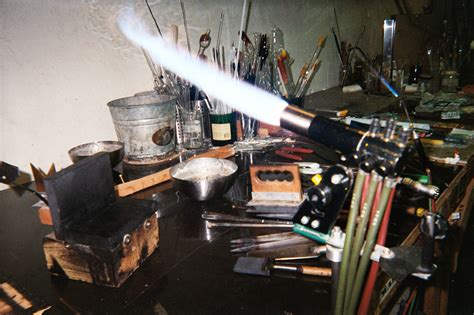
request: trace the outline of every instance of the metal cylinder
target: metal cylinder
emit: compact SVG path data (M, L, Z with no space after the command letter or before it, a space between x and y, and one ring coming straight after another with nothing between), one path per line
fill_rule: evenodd
M175 120L176 122L175 109L176 99L167 95L161 95L156 92L153 91L136 94L135 96L123 98L111 101L107 104L111 114L118 140L124 143L125 156L124 161L131 164L149 164L160 161L162 157L171 151L175 149Z
M339 279L340 267L342 259L343 253L343 249L332 246L328 244L326 254L327 259L331 262L332 279L331 286L331 313L334 314L336 313L336 308L337 292Z
M315 117L315 115L311 113L305 111L297 107L293 106L288 106L282 113L280 119L280 126L286 129L297 133L304 136L309 136L308 132L312 122Z
M203 136L206 140L211 138L211 136L210 112L209 109L206 104L207 100L196 100L198 101L193 101L193 105L196 110L201 113L202 117L202 122Z

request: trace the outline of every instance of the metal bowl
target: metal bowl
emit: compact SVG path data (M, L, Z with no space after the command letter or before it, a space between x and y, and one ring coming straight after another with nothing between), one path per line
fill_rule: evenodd
M124 145L122 142L114 141L98 141L80 145L73 148L68 151L69 156L73 163L75 163L85 158L93 155L100 152L108 152L112 168L118 165L122 160L124 156Z
M238 165L233 162L225 159L209 158L197 158L177 164L170 169L170 174L176 189L183 193L193 200L205 201L224 194L230 189L237 176Z

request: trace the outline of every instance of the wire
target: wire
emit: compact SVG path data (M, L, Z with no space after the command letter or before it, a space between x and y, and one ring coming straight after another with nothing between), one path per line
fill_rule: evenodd
M367 314L368 312L369 306L378 272L380 263L373 261L370 268L369 275L368 275L359 307L358 314ZM390 193L389 199L379 231L377 239L377 244L384 246L386 240L391 211L396 188L394 187Z
M403 311L402 315L407 315L407 313L411 304L412 303L414 298L416 294L417 288L416 288L414 289L413 289L410 295L409 299L405 305L404 311Z
M48 200L43 197L39 192L26 186L12 183L8 184L8 185L14 188L18 188L26 190L34 194L42 201L47 205L49 206Z
M148 2L148 0L145 0L145 2L147 6L153 20L160 36L163 37L160 29L156 19L155 18L155 17Z
M415 305L417 301L418 297L418 294L416 293L412 303L411 303L408 314L412 314L414 309L415 309Z

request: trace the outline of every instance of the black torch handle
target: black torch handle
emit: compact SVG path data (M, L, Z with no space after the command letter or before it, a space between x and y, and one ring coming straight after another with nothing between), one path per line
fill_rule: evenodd
M350 127L338 122L322 116L313 114L293 106L288 106L282 113L280 117L280 125L284 128L309 138L317 142L342 153L346 155L350 155L354 153L373 156L391 165L395 165L401 157L405 150L406 144L402 142L393 141L392 139L386 139L379 134L373 135Z
M314 140L326 146L339 151L345 154L349 154L355 152L360 141L364 134L364 132L351 128L338 122L322 116L317 115L313 120L308 131L308 136Z
M356 130L325 117L308 112L293 106L288 106L282 114L280 119L281 127L292 131L304 136L306 136L315 141L346 154L354 151L363 135L363 132Z

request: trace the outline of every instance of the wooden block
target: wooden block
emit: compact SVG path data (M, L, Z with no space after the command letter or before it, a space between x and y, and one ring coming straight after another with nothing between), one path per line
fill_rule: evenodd
M54 233L48 234L43 240L43 245L47 266L52 274L66 277L70 279L82 281L95 284L116 287L120 287L125 281L141 264L144 260L150 256L157 247L159 242L159 231L158 220L155 213L138 228L130 233L126 241L124 235L124 241L111 249L99 248L89 245L75 243L71 244L64 241L56 239Z
M283 192L300 193L302 189L298 165L294 164L286 164L284 165L274 165L264 166L254 165L250 166L250 173L252 189L253 192ZM262 172L272 172L278 176L279 173L287 173L291 174L292 179L291 181L283 180L262 180L260 174Z
M52 226L53 224L52 218L51 215L50 208L46 206L43 206L38 209L38 216L40 220L41 224L46 225Z
M31 308L33 305L30 300L26 297L15 288L10 283L4 282L4 283L0 284L0 288L6 296L10 299L18 306L25 310Z

